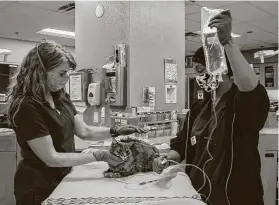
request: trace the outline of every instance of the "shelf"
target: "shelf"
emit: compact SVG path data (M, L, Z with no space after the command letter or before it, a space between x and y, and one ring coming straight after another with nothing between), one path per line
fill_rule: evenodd
M162 121L145 122L139 122L137 123L150 124L161 124L165 123L178 122L178 120L164 120ZM123 117L111 116L112 119L116 119L125 120L137 119L141 118L141 116L129 117Z
M141 116L125 117L113 116L112 116L109 118L116 119L125 119L123 120L127 119L125 120L133 119L137 119L141 117Z
M163 120L165 121L161 121L147 122L141 122L139 123L150 124L161 124L174 122L178 122L178 120Z
M0 61L0 64L11 65L21 66L20 65L19 63L11 62L6 62Z

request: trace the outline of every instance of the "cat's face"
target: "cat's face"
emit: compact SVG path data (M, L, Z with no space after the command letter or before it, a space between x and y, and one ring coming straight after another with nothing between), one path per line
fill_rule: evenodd
M130 155L131 157L131 151L129 146L128 145L128 144L121 142L117 142L113 137L112 142L110 149L110 153L114 154L116 156L121 158L122 160L126 160Z

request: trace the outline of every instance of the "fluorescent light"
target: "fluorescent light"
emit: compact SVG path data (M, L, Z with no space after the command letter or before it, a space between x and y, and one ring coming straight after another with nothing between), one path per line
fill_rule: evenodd
M231 36L234 38L241 37L241 35L232 33L231 32Z
M241 37L241 35L237 34L231 33L231 36L234 38ZM200 35L201 35L201 31L195 31L197 32L192 32Z
M67 38L73 38L74 40L75 36L75 33L73 32L60 30L48 28L47 28L45 29L44 29L40 31L39 31L35 33L41 34L55 36Z

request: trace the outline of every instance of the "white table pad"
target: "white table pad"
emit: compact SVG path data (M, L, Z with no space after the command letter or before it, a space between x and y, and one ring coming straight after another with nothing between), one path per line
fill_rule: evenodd
M96 162L85 165L73 167L72 171L66 176L45 202L41 203L44 205L70 205L74 204L77 205L81 204L85 205L94 204L133 204L137 203L141 205L168 205L166 204L179 205L183 204L192 205L204 205L204 203L197 199L191 197L197 197L197 193L192 186L189 177L184 173L180 173L168 183L166 188L160 188L153 183L147 184L139 187L138 183L156 179L160 177L152 172L134 175L127 178L113 179L104 178L103 173L109 166L103 162ZM123 183L124 180L128 184Z

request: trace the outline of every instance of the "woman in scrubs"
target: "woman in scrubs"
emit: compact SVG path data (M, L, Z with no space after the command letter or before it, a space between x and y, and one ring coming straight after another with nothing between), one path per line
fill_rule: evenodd
M112 136L132 134L136 132L141 133L145 131L135 126L126 126L109 128L93 127L86 125L71 102L69 97L65 92L64 88L68 80L68 71L76 69L76 62L71 54L58 44L47 41L39 44L29 51L23 61L15 83L12 87L10 97L10 105L8 113L8 118L16 134L18 144L21 148L21 154L23 158L20 162L14 178L14 192L17 205L38 205L47 198L61 181L70 171L72 166L80 165L96 161L104 161L112 165L116 165L123 161L111 155L108 151L100 150L93 153L75 153L74 135L84 139L88 139L97 140L109 138Z
M264 205L263 198L263 191L260 173L261 168L260 157L258 151L259 132L264 126L269 110L269 99L265 88L258 82L258 78L249 64L238 49L231 36L232 26L232 19L229 11L225 11L210 21L209 26L217 28L220 41L224 47L226 55L228 68L228 73L222 76L223 80L220 84L216 91L216 100L213 101L211 96L199 101L195 102L187 114L183 129L171 142L171 149L167 155L167 159L175 160L179 162L190 164L186 169L186 172L190 178L195 189L199 191L203 198L208 204L217 205ZM206 91L210 92L211 88L208 83L209 75L206 70L206 66L203 48L199 48L193 57L193 65L196 71L197 78L197 83ZM196 166L203 170L210 179L210 183L204 181L204 177L202 172L195 168ZM157 164L162 168L168 167L168 163L161 165L162 158L157 158Z

